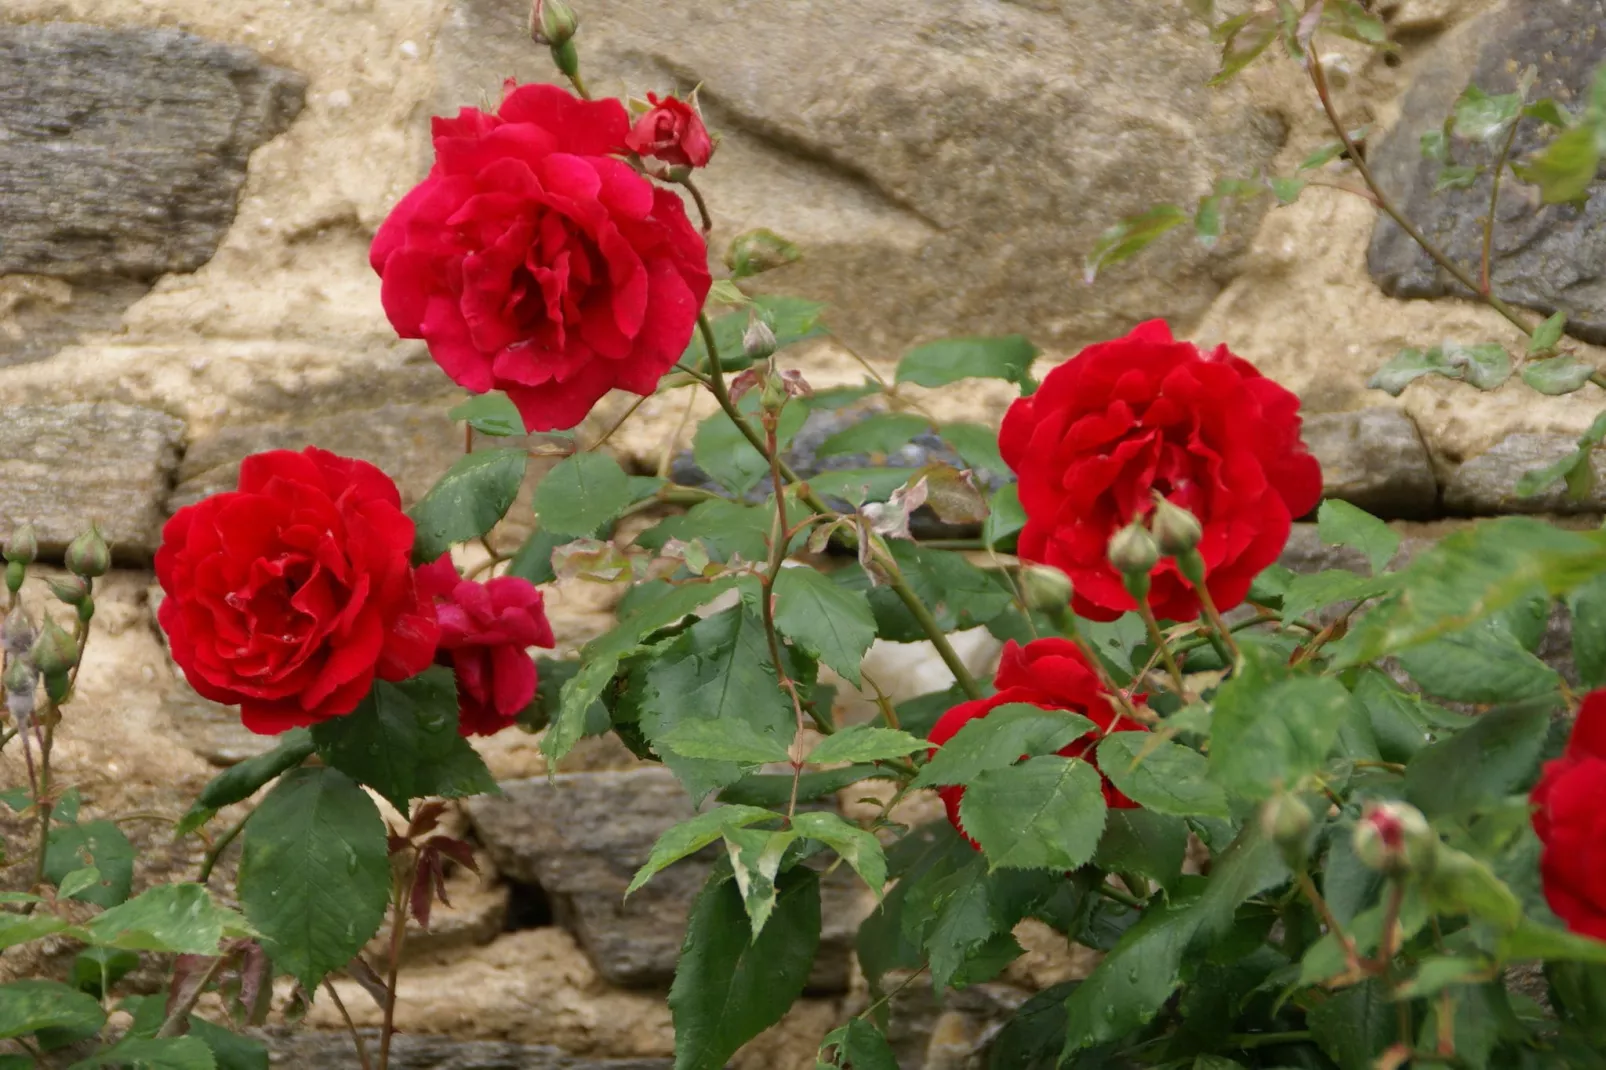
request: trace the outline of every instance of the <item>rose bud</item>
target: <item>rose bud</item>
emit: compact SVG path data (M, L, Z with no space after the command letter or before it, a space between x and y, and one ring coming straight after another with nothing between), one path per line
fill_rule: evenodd
M1313 820L1309 809L1297 795L1284 793L1276 796L1263 805L1260 816L1263 833L1281 849L1285 861L1291 869L1302 869L1308 858Z
M1051 566L1033 565L1022 569L1018 577L1023 602L1030 609L1046 613L1052 613L1066 610L1074 593L1070 578L1062 571Z
M4 549L4 557L9 562L17 562L24 565L30 564L35 560L38 550L36 534L32 524L24 523L16 526L7 540Z
M675 167L703 167L709 162L716 146L699 113L692 105L673 96L658 98L656 94L648 93L649 110L636 120L625 140L625 146L637 155L656 159Z
M40 672L48 678L66 673L78 663L79 649L74 639L51 618L46 616L42 630L32 649L33 662Z
M578 28L579 20L572 8L562 0L534 0L530 18L530 36L536 44L547 45L554 48L561 47L572 39Z
M1196 549L1202 535L1202 527L1194 514L1157 495L1152 521L1153 534L1162 554L1171 557L1180 557Z
M1425 874L1432 870L1438 846L1438 837L1419 810L1403 802L1369 803L1354 831L1353 848L1358 858L1369 867L1395 878L1413 872Z
M36 637L36 633L32 622L19 601L6 616L0 628L0 645L11 657L20 657L31 649Z
M70 543L66 551L64 562L69 572L84 578L95 578L103 575L110 569L110 558L108 546L96 527L92 526L89 530L81 534Z
M778 346L777 338L772 328L761 319L754 317L749 322L742 339L744 355L754 361L766 359L774 353Z

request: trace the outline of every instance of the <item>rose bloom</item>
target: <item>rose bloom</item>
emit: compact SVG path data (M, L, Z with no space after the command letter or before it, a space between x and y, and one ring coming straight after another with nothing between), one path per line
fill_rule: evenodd
M369 261L382 278L382 305L399 336L426 340L432 357L455 382L473 393L504 390L532 432L569 428L581 422L600 398L615 387L647 396L686 349L711 282L704 242L675 194L656 187L620 159L629 130L629 118L619 100L584 101L553 85L529 85L512 88L494 116L467 107L455 118L434 118L435 163L430 175L398 204L376 234Z
M1026 560L1058 567L1072 578L1074 611L1092 620L1109 621L1137 607L1107 557L1109 539L1118 529L1153 510L1154 491L1194 514L1203 526L1199 546L1211 598L1224 611L1242 602L1255 575L1274 562L1287 541L1292 520L1311 511L1321 499L1321 470L1300 439L1299 400L1222 346L1209 353L1173 339L1165 323L1152 320L1121 339L1092 345L1048 374L1036 393L1012 403L1000 429L1000 453L1019 476L1019 495L1028 520L1019 538L1019 555ZM1154 569L1149 604L1159 619L1188 620L1199 615L1198 599L1169 558Z
M648 98L651 108L638 118L626 138L625 147L641 156L654 158L674 166L702 167L707 165L715 149L715 145L698 112L693 106L673 96L661 99L649 91Z
M1592 692L1584 701L1562 757L1547 763L1531 795L1533 827L1543 844L1540 873L1548 904L1572 931L1606 941L1606 690Z
M447 554L417 572L421 589L435 599L441 634L437 662L454 668L459 698L459 731L461 735L491 735L512 725L519 714L534 700L538 683L536 666L526 651L530 647L552 648L555 639L544 610L542 593L523 578L503 576L482 583L460 578Z
M1013 703L1028 703L1044 709L1070 710L1088 717L1100 730L1082 735L1057 752L1062 756L1080 758L1097 767L1094 747L1109 732L1147 731L1146 727L1122 714L1076 645L1062 638L1037 639L1023 648L1011 640L1005 647L995 679L996 694L986 698L968 701L949 710L935 723L927 739L936 746L949 742L967 723L987 716L994 708ZM960 804L966 789L961 784L937 788L952 825L978 850L979 846L965 831L960 819ZM1101 783L1107 806L1128 809L1138 805L1115 788L1106 778Z
M155 561L156 576L165 593L158 615L175 660L198 693L217 702L241 706L243 724L254 733L273 734L350 713L367 694L375 677L395 682L422 672L434 658L439 631L432 605L416 588L410 560L415 526L402 511L396 485L375 466L310 447L301 453L273 450L243 460L236 492L219 493L180 510L167 522Z

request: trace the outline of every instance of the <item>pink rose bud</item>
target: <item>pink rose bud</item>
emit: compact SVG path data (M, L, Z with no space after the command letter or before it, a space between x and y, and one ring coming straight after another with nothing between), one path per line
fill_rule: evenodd
M636 120L625 141L626 147L640 156L654 158L675 167L702 167L708 163L715 149L715 144L697 110L690 104L672 96L659 99L656 94L648 93L650 109Z

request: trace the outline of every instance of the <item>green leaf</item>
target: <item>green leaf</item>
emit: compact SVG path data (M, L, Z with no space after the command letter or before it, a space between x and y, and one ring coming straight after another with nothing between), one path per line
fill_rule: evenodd
M389 903L391 878L385 826L372 800L347 775L331 768L302 768L286 774L258 807L246 828L238 880L239 894L247 919L263 933L263 944L277 967L298 979L310 992L328 972L346 965L377 931Z
M1124 933L1116 945L1066 1001L1067 1025L1062 1065L1075 1065L1074 1056L1081 1050L1121 1038L1150 1021L1181 984L1182 958L1196 931L1197 922L1188 906L1152 903L1142 911L1140 920Z
M1441 348L1450 367L1460 370L1461 378L1481 390L1494 390L1510 377L1512 370L1511 357L1503 347L1494 343L1473 344L1445 343Z
M77 895L82 901L106 908L117 906L128 897L132 887L135 851L125 834L112 821L98 820L81 824L56 826L50 830L47 846L44 871L46 879L59 886L67 875L88 865L94 866L100 873L99 881Z
M1307 1017L1314 1040L1343 1070L1366 1070L1374 1065L1376 1058L1396 1036L1398 1015L1382 984L1369 980L1331 995L1310 1010Z
M899 1070L896 1058L887 1040L875 1026L861 1018L853 1018L847 1024L832 1031L822 1041L822 1049L834 1047L837 1051L837 1058L828 1065L837 1070L845 1066L855 1070Z
M733 279L745 278L795 262L803 256L797 245L766 228L756 228L737 235L732 241L727 252L726 263Z
M1581 936L1562 929L1550 927L1528 918L1522 918L1512 930L1501 934L1498 945L1500 959L1505 962L1536 960L1579 962L1606 965L1606 941Z
M724 718L717 720L687 720L681 722L671 731L654 739L654 743L684 757L755 764L788 761L788 747L784 741L771 734L761 734L746 722L736 718Z
M895 383L910 382L923 387L941 387L969 378L993 378L1021 384L1029 379L1032 365L1040 351L1027 339L1019 334L995 337L976 337L947 339L924 344L913 349L902 358L895 373Z
M93 918L80 927L84 941L102 947L133 951L147 951L214 956L223 938L251 934L251 929L235 911L218 906L204 887L193 882L155 886L140 895Z
M126 1037L118 1043L72 1065L68 1070L88 1070L99 1067L137 1067L141 1070L216 1070L217 1064L211 1050L204 1041L196 1037L183 1036L167 1038Z
M1223 229L1222 210L1222 197L1213 194L1200 198L1194 214L1193 221L1196 239L1206 248L1212 248L1219 239Z
M31 915L25 915L8 912L0 912L0 950L22 944L41 937L59 932L68 927L68 922L49 913L37 912Z
M1084 262L1084 280L1089 284L1095 281L1101 270L1135 256L1170 230L1190 221L1190 215L1174 205L1165 204L1154 207L1140 214L1126 218L1103 232Z
M216 1061L217 1070L269 1070L270 1062L268 1049L264 1042L254 1037L238 1034L192 1015L189 1024L189 1036L204 1042L211 1051Z
M1455 103L1452 115L1453 128L1456 135L1469 140L1493 141L1503 136L1518 116L1523 104L1522 95L1515 93L1490 96L1476 85L1469 85Z
M712 879L694 903L669 1002L675 1030L675 1070L721 1070L737 1049L781 1018L803 990L820 940L819 877L801 865L779 876L777 905L763 931L752 939L741 895L734 882Z
M918 435L931 433L932 424L921 416L903 413L883 413L871 416L829 436L815 451L819 456L826 457L848 454L890 455L896 453Z
M1180 817L1194 816L1229 817L1230 812L1225 795L1220 787L1207 779L1208 760L1193 749L1157 737L1149 733L1115 732L1106 736L1098 745L1099 768L1115 787L1145 809Z
M416 525L413 560L420 564L432 562L448 551L453 544L480 538L493 529L511 506L520 488L526 471L527 455L522 449L494 449L473 452L459 459L408 513Z
M704 583L693 583L671 588L634 611L626 614L612 630L586 644L581 653L581 668L562 686L560 706L543 738L542 751L553 769L583 733L589 713L617 672L621 660L637 651L645 638L658 629L675 622L736 585L736 577L728 576Z
M1403 998L1417 999L1434 995L1451 986L1468 983L1489 975L1492 965L1487 959L1480 957L1442 956L1429 956L1421 960L1417 965L1415 976L1397 989L1397 995Z
M876 621L866 602L810 567L783 568L774 582L775 626L783 635L857 686L860 682L860 667L863 657L876 638Z
M311 735L305 728L295 728L283 734L274 748L266 753L249 758L230 767L210 781L198 796L198 805L215 810L243 801L288 770L297 767L315 752Z
M1565 312L1557 312L1546 319L1534 330L1531 336L1528 351L1529 356L1540 355L1554 350L1561 340L1566 326L1567 316Z
M1010 767L1024 756L1053 754L1097 728L1087 717L1067 710L1049 710L1025 703L1011 703L995 707L984 717L971 720L937 751L911 784L911 789L972 783L985 772Z
M524 424L518 409L506 395L499 392L493 392L474 397L452 408L447 414L452 421L464 421L476 431L495 437L509 437L526 433Z
M542 529L555 535L590 536L615 517L632 502L632 495L628 477L613 458L603 453L588 452L576 454L562 461L543 477L535 490L533 504Z
M688 721L703 721L718 724L741 720L754 736L770 738L784 753L794 736L795 714L788 696L781 690L760 619L740 604L696 623L671 641L646 671L646 690L641 696L641 730L654 745ZM672 751L663 754L664 760L696 800L741 778L752 769L735 762L682 757ZM802 675L794 663L789 674L796 680Z
M57 891L57 899L69 899L103 882L99 870L92 865L71 872L64 877Z
M1387 524L1355 506L1337 499L1331 499L1323 502L1318 512L1318 536L1324 544L1344 546L1358 550L1366 556L1374 573L1381 573L1397 552L1401 538Z
M961 553L923 548L908 540L892 540L889 549L916 597L925 603L942 631L959 631L987 623L1013 607L1013 595L996 577L970 563ZM926 640L926 634L895 592L885 586L871 587L862 569L854 568L835 571L831 578L851 590L865 591L876 619L879 637L893 642L917 642ZM820 482L810 481L818 491Z
M1540 393L1553 396L1563 395L1577 391L1587 384L1596 373L1595 366L1572 356L1560 356L1530 363L1524 366L1521 373L1523 381Z
M778 870L788 848L796 841L798 833L791 829L778 831L726 827L723 834L736 883L748 917L752 939L757 940L778 900L776 881Z
M1116 809L1109 810L1107 824L1094 857L1094 864L1106 872L1129 873L1154 880L1167 889L1174 888L1181 876L1187 850L1189 830L1184 819L1142 809Z
M939 434L960 456L964 463L972 468L1003 475L1011 471L999 452L996 430L977 424L960 422L944 424L939 427Z
M1584 123L1561 133L1544 149L1528 161L1512 165L1513 169L1524 181L1539 187L1543 204L1568 203L1585 200L1599 168L1601 152L1599 136L1592 123Z
M654 875L675 862L696 852L720 839L728 829L743 828L764 820L780 819L781 815L766 809L742 805L734 805L714 808L676 825L661 834L651 850L649 857L635 875L626 891L626 897L640 888Z
M454 797L495 791L495 782L471 746L458 735L458 697L451 669L438 666L397 684L376 680L366 698L350 714L314 725L311 735L324 762L379 793L405 814L412 799L436 795Z
M1406 348L1401 350L1378 370L1368 381L1367 386L1374 389L1379 389L1397 398L1411 382L1426 375L1435 374L1454 379L1462 378L1460 370L1453 368L1441 348L1436 347L1425 351L1415 348Z
M823 798L861 781L872 779L897 779L896 772L890 767L868 764L857 764L834 769L803 774L798 780L797 802L801 803ZM751 774L720 791L716 797L720 802L774 808L785 808L791 793L793 778L790 774Z
M1470 189L1484 172L1484 168L1479 166L1449 165L1443 168L1439 173L1433 192L1440 193L1450 190Z
M1465 914L1493 924L1503 930L1513 930L1522 918L1522 904L1508 886L1484 863L1460 850L1441 843L1437 851L1435 865L1424 882L1423 889L1428 903L1439 913L1448 915Z
M1581 683L1587 688L1595 688L1606 685L1606 577L1600 577L1578 588L1569 595L1567 603L1571 617L1571 633L1573 660Z
M1318 609L1345 602L1356 602L1387 594L1397 586L1397 581L1390 575L1366 576L1340 569L1297 575L1290 581L1282 599L1282 616L1285 623L1297 620Z
M753 361L743 353L742 338L749 321L750 309L768 324L776 335L778 350L805 340L822 336L828 333L820 321L824 306L820 303L784 296L761 295L753 298L749 307L716 318L711 325L724 370L740 370L751 365ZM706 364L707 351L701 332L695 332L680 361L696 369Z
M1401 665L1425 691L1442 699L1482 704L1538 697L1556 691L1561 680L1556 671L1522 646L1516 637L1493 621L1482 621L1470 628L1398 654Z
M1549 724L1548 708L1534 704L1493 710L1477 718L1468 729L1423 749L1408 763L1405 779L1406 798L1430 817L1451 816L1473 812L1523 788L1534 775Z
M553 533L537 526L520 546L509 563L505 574L520 578L537 585L553 582L557 578L552 562L553 552L558 548L574 540L570 536Z
M1445 131L1441 128L1427 131L1420 136L1419 142L1422 159L1443 164L1448 161L1448 140Z
M1336 679L1295 675L1255 647L1246 645L1243 667L1216 694L1209 762L1211 776L1231 792L1255 799L1267 798L1281 787L1290 787L1322 766L1350 712L1352 697Z
M724 412L716 412L700 423L693 437L693 457L699 467L718 483L737 496L745 495L770 475L769 463ZM777 444L784 451L807 419L807 407L800 405L788 405L782 410L777 427ZM754 427L758 426L757 409L761 392L754 391L743 397L738 407Z
M889 761L927 749L930 744L903 731L860 724L852 726L827 737L814 747L806 760L813 764L848 762Z
M74 957L69 981L74 988L100 998L121 979L140 965L140 955L123 950L95 947L89 947Z
M981 845L991 868L1050 868L1069 871L1091 860L1104 829L1106 809L1099 772L1086 761L1056 756L1033 757L1021 764L986 770L973 780L961 800L960 819L967 832Z
M767 540L773 516L773 508L746 505L721 499L701 502L682 514L666 518L636 538L636 545L659 551L671 539L700 542L713 560L728 562L735 554L750 562L763 561L767 556Z
M859 874L869 888L879 897L887 881L887 865L881 844L874 834L848 822L836 813L825 811L807 811L795 815L791 827L801 835L819 841L832 849Z
M59 982L47 980L23 980L0 985L0 1039L22 1037L47 1029L98 1030L107 1018L98 1000Z
M989 502L989 514L983 525L983 542L996 549L1003 549L1006 543L1023 529L1027 519L1023 508L1020 503L1017 484L1011 483L996 491Z

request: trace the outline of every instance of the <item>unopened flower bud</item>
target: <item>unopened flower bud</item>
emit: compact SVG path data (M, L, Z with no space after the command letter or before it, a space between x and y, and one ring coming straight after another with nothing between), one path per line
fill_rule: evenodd
M725 262L734 278L743 278L774 269L799 260L802 254L796 245L770 230L762 228L745 232L733 239L726 253Z
M1302 869L1308 857L1313 823L1311 812L1304 802L1296 795L1284 793L1276 796L1263 805L1260 816L1263 832L1278 846L1291 869Z
M5 580L8 591L14 595L20 590L26 577L26 567L21 561L8 561L5 567Z
M0 626L0 643L9 657L20 658L31 649L36 638L35 626L19 602L9 612Z
M15 658L10 661L5 671L2 681L7 694L31 694L37 683L37 671L26 661L20 658Z
M1353 846L1356 856L1367 866L1395 878L1414 872L1424 875L1432 870L1438 849L1438 837L1419 810L1407 804L1394 802L1368 804L1355 828Z
M1196 549L1202 535L1202 529L1199 521L1191 512L1161 497L1157 502L1152 519L1153 534L1161 553L1166 556L1177 557Z
M66 550L64 562L70 572L83 578L95 578L103 575L110 569L110 554L108 546L96 527L92 525L90 529L73 540Z
M534 0L530 18L530 36L535 43L550 46L555 49L565 45L573 38L578 28L579 20L572 8L562 0Z
M1141 576L1146 578L1158 562L1159 551L1153 536L1137 520L1115 532L1108 545L1108 559L1115 568L1125 576Z
M82 577L70 574L66 577L46 579L46 584L57 599L67 605L79 606L89 596L89 584Z
M1047 613L1064 611L1068 606L1073 593L1072 581L1064 572L1051 566L1041 565L1031 565L1021 570L1019 577L1022 600L1029 609Z
M23 565L31 564L37 558L38 548L36 534L31 523L23 523L14 527L4 546L4 557L9 562L17 562Z
M72 636L47 616L42 629L32 651L32 660L41 673L48 678L65 674L77 664L79 655L78 647Z
M779 345L772 327L756 316L751 318L744 333L742 343L745 356L755 361L766 359L774 354Z

